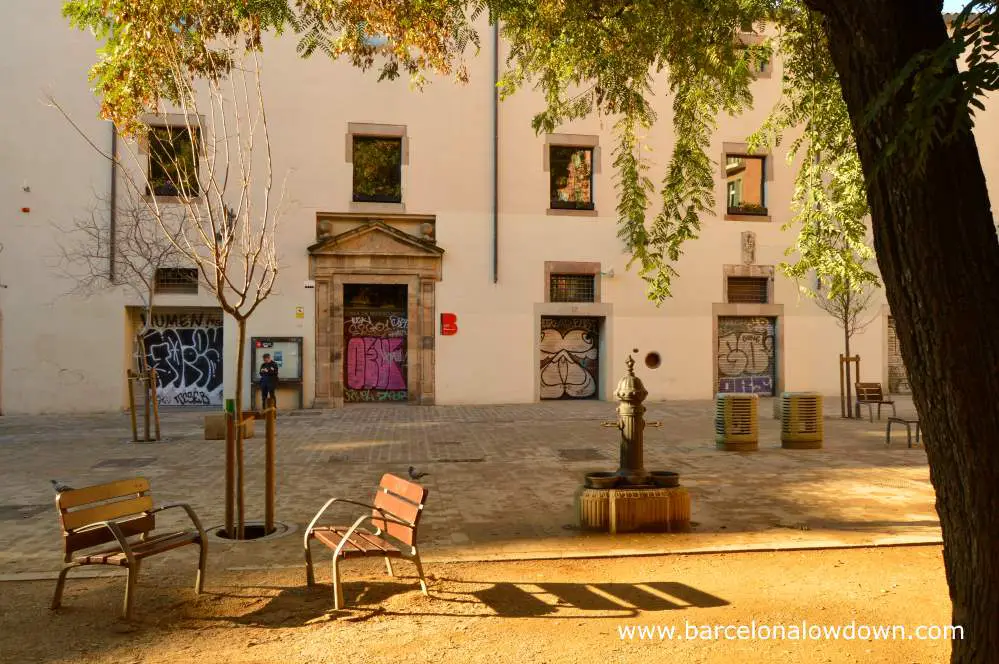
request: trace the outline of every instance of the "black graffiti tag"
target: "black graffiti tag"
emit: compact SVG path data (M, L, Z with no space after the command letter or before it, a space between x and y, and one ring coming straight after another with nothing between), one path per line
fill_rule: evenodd
M162 404L220 403L222 386L222 327L180 328L151 329L145 333L144 338L149 366L156 370L159 387L158 396ZM202 397L194 397L196 392Z
M149 328L213 328L222 326L222 320L220 315L215 313L154 313L152 317L152 322ZM145 312L141 315L141 319L145 324L146 318Z
M161 399L160 403L163 404L165 401L174 405L211 405L211 399L208 393L200 390L191 390L178 393L173 396L172 401L168 399Z

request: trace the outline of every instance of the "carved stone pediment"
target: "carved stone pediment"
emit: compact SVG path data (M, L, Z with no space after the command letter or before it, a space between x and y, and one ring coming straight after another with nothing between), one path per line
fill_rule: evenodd
M409 256L438 257L445 251L431 242L414 236L392 227L381 221L373 220L343 233L324 239L308 248L309 253L316 256L333 255Z

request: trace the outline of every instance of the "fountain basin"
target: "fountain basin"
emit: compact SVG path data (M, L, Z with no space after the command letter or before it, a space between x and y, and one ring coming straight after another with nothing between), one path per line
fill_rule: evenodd
M621 479L617 473L611 472L590 472L585 475L585 485L587 488L602 489L610 489L615 487Z
M650 474L652 483L658 487L669 488L679 487L679 475L677 472L669 471L651 471Z

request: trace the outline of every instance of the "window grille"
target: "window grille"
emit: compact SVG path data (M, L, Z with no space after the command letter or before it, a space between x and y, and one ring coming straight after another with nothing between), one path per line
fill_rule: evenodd
M769 279L766 277L728 277L727 296L728 303L749 303L764 304L768 303L768 291Z
M160 293L187 294L198 294L198 270L194 268L158 268L155 275L155 292Z

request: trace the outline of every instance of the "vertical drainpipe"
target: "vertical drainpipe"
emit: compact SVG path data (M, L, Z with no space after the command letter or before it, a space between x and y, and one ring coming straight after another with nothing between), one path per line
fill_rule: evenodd
M116 158L117 150L117 133L115 124L112 122L111 127L112 131L111 136L111 160L110 183L109 229L109 269L108 274L110 282L114 283L116 278L115 264L116 246L117 178Z
M498 89L499 75L499 40L500 34L498 20L493 26L493 73L492 77L493 89L492 118L493 139L492 152L492 193L493 197L492 206L492 247L493 283L498 283L498 226L499 204L499 158L498 154L499 146L499 93Z

